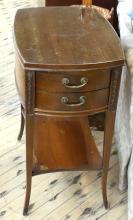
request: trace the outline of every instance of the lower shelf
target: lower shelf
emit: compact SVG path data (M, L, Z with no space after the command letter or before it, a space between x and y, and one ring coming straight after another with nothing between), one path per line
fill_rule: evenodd
M88 119L87 117L79 118L61 118L57 117L57 118L42 116L35 116L34 123L34 147L33 145L34 152L33 159L34 157L33 164L33 170L40 173L47 172L59 171L64 170L81 170L87 169L96 170L102 168L102 160L96 146L92 135L89 126Z

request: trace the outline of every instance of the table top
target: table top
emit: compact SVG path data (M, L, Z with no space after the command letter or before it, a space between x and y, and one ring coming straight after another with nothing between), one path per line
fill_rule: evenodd
M22 62L25 67L33 68L62 69L72 69L79 68L77 69L88 68L105 68L111 66L123 65L124 61L123 51L118 37L116 33L108 21L103 18L96 10L86 12L84 17L82 17L82 13L81 6L69 7L65 7L48 7L30 8L18 10L15 18L14 29L14 36L16 48Z

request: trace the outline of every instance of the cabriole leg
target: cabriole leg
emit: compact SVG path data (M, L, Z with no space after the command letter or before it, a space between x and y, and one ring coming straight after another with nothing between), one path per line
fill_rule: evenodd
M23 215L27 215L28 211L29 204L31 191L32 177L32 172L33 156L33 116L27 116L26 119L26 191L25 202L23 211Z

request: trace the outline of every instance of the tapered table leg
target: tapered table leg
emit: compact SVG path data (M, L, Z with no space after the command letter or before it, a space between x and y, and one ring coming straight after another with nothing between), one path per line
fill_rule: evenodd
M102 191L104 204L106 209L108 208L107 193L107 178L109 166L110 153L111 151L112 141L114 129L115 119L116 110L118 98L120 84L121 74L121 67L119 67L117 68L112 70L111 82L110 89L109 102L108 109L106 113L105 123L104 136L103 156L103 167L102 186Z
M25 202L23 211L23 215L27 215L28 211L29 204L31 191L32 177L32 172L33 156L33 116L26 116L26 191Z
M103 168L102 185L102 193L103 197L104 205L106 209L108 208L107 193L107 179L109 167L109 162L111 150L113 134L114 128L115 116L115 112L109 111L106 112L105 129L104 138L103 155Z

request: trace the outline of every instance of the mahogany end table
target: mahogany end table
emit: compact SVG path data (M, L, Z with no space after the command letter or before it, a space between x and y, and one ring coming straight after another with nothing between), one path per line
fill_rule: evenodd
M16 83L21 103L21 127L18 139L20 140L23 134L24 120L26 125L26 173L27 179L26 196L24 208L24 216L28 211L29 201L30 197L32 176L43 173L59 171L99 169L103 169L102 182L102 191L104 204L106 208L108 207L107 194L106 189L110 155L117 103L121 74L121 69L124 64L124 56L118 36L108 21L103 18L96 10L83 10L80 6L70 7L60 7L32 8L18 10L15 18L14 31L14 37L16 56L16 62L15 73ZM106 116L105 125L103 151L103 158L101 158L91 133L87 116L102 112L105 112Z

